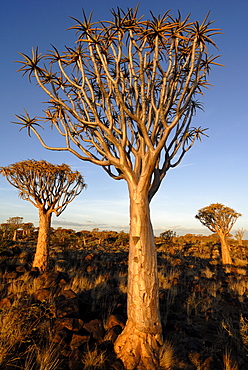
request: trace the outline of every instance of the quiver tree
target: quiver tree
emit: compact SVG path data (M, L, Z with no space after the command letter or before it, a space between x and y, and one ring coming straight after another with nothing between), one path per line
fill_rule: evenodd
M101 166L113 178L117 180L123 179L127 182L130 200L130 241L128 275L128 320L124 330L115 343L115 350L127 369L158 369L158 351L161 340L161 327L158 298L157 263L153 231L151 223L149 205L167 171L179 164L186 153L206 131L200 127L191 127L192 119L198 109L203 108L197 98L207 84L207 76L216 57L209 55L207 45L216 46L210 38L220 30L210 28L212 23L206 18L202 23L190 22L188 16L184 20L170 16L168 12L161 16L155 17L151 12L151 20L145 20L137 15L138 8L130 9L126 12L118 8L112 11L111 21L93 22L83 13L83 21L75 19L76 25L70 29L77 30L76 47L66 47L62 53L55 48L43 55L39 54L38 49L32 51L32 56L22 55L20 71L34 79L47 95L49 100L43 118L31 118L28 113L18 116L22 128L27 127L29 136L33 132L45 148L52 150L69 151L79 158ZM65 139L65 146L52 146L44 141L40 133L38 120L43 120L56 129Z
M34 226L33 223L29 222L30 223L23 223L22 226L22 237L30 237L31 232L34 230Z
M223 265L227 265L232 264L232 261L228 244L227 239L232 228L237 219L241 214L228 207L218 203L212 204L199 210L195 217L205 226L211 231L218 234L221 243L221 247L222 261Z
M23 226L23 219L24 218L16 216L18 217L10 217L7 221L7 223L8 227L12 234L12 240L15 241L17 240L17 230Z
M39 228L37 245L32 267L36 267L42 272L48 269L49 249L49 237L52 213L55 213L57 217L62 213L69 203L81 192L85 185L82 175L78 171L73 172L67 164L55 165L49 163L43 160L40 161L30 160L15 163L6 167L0 167L0 173L5 176L9 183L19 190L19 196L23 199L27 200L39 209Z
M245 233L246 230L242 228L240 229L238 229L235 233L235 235L234 235L237 241L239 246L242 246L243 244L243 237Z

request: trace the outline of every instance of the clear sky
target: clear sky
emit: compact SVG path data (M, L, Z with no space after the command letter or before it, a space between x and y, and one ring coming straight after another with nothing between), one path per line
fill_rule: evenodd
M197 142L178 167L169 171L151 205L152 221L156 235L170 228L179 234L194 233L208 234L208 230L194 217L199 209L217 201L242 213L233 229L248 228L248 201L247 197L248 179L247 163L248 157L248 101L247 90L248 82L247 63L248 57L247 28L248 6L247 0L158 0L154 1L140 0L140 14L150 17L150 9L155 15L161 14L170 9L172 14L176 15L179 9L183 17L190 13L192 21L197 20L202 21L209 10L211 11L210 19L215 20L214 26L223 30L224 35L217 35L214 39L218 46L221 57L218 61L226 67L214 67L210 75L210 83L215 85L205 92L203 99L205 112L199 112L194 119L193 126L208 127L209 138L204 138L202 143ZM20 65L12 62L19 59L17 52L30 54L32 47L38 46L41 52L47 51L52 43L62 52L64 45L74 46L75 32L65 30L75 23L70 17L81 18L83 8L88 15L93 10L93 20L105 20L111 17L109 10L118 6L124 9L136 6L137 1L129 0L44 0L40 1L28 0L8 0L1 3L0 22L1 54L0 63L1 82L0 86L1 96L0 122L1 126L0 145L0 167L26 159L44 159L52 163L65 163L82 172L88 185L87 189L70 204L60 217L53 216L53 227L65 227L77 230L99 228L103 230L128 230L129 220L129 206L127 190L125 182L112 180L100 167L81 161L69 153L52 152L44 149L34 136L30 138L25 130L19 131L20 126L10 122L15 120L14 114L23 114L24 107L31 116L40 116L45 106L41 103L46 99L38 87L29 83L27 78L16 72ZM0 223L5 222L9 217L22 216L25 222L32 222L38 227L38 213L36 208L28 202L18 198L17 190L13 187L1 175L0 180ZM44 135L54 134L49 132Z

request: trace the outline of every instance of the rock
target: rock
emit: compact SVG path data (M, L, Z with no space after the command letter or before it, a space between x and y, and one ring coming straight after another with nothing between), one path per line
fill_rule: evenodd
M104 336L104 331L102 321L98 319L94 319L96 320L91 320L91 321L85 324L84 325L83 327L90 333L92 334L93 338L100 342L101 342Z
M53 337L52 336L52 341L53 343L57 343L64 346L68 344L68 335L66 330L65 329L61 329L61 330L56 331Z
M7 297L3 298L0 301L0 309L4 309L9 308L12 306L14 299Z
M58 319L54 322L56 328L61 329L66 328L71 331L76 332L77 332L83 327L84 323L81 319L75 318L68 318L64 317L60 319Z
M35 292L33 293L33 297L35 301L41 301L39 302L46 301L47 301L52 298L53 294L52 291L46 288L47 289L39 289Z
M70 289L66 290L61 290L60 295L59 293L58 299L64 300L68 299L77 298L77 294L75 293Z
M109 342L114 343L119 335L120 335L123 329L120 325L116 325L116 326L111 327L107 332L104 337L104 342L111 341Z
M79 318L79 307L78 300L75 298L72 299L64 300L56 304L57 316L59 318L65 317L68 316Z
M115 326L120 326L123 330L125 326L125 321L122 315L115 314L117 315L112 315L108 317L107 321L105 326L107 330L108 330Z
M16 267L16 271L22 274L26 273L27 271L28 273L28 266L24 265L20 265Z
M223 368L221 362L216 355L214 355L209 357L202 363L201 368L201 370L222 370Z
M90 337L90 333L86 330L81 330L80 333L73 333L72 338L70 343L70 347L73 348L78 348L84 344L89 342Z
M51 271L53 272L46 272L41 275L37 278L37 283L38 283L44 288L49 288L56 287L60 282L63 279L68 281L69 280L67 275L65 273L59 272L55 272Z

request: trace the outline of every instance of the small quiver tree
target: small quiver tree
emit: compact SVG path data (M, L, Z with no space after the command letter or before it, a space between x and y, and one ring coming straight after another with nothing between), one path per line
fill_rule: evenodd
M23 222L22 224L23 219L24 218L20 217L16 216L18 217L10 217L5 224L2 224L4 228L5 225L5 230L8 231L9 234L11 234L11 237L13 241L16 241L17 239L17 230L23 226Z
M243 246L243 238L246 230L242 228L237 230L236 231L234 236L237 241L239 246Z
M199 210L195 217L205 226L211 231L218 234L221 243L221 247L222 261L223 265L228 265L233 263L231 258L230 251L227 240L229 234L233 226L237 219L241 214L228 207L218 203L212 204Z
M62 213L69 203L81 192L85 185L82 175L78 171L73 172L67 164L55 165L49 163L43 160L40 161L30 160L15 163L6 167L0 167L0 173L5 176L9 183L19 190L19 195L22 199L27 200L39 209L39 228L37 245L32 267L37 267L42 272L48 269L49 255L49 238L52 213L55 213L57 217Z
M130 9L126 12L119 8L112 11L112 20L93 22L83 14L83 20L76 20L76 25L70 28L78 32L75 48L68 47L61 53L55 48L42 56L37 50L33 50L31 57L21 53L23 58L20 70L39 85L50 98L45 114L44 121L50 123L66 141L61 147L50 145L41 138L37 117L32 118L27 114L17 116L22 126L27 128L29 136L33 132L44 147L51 150L69 151L79 158L101 166L113 178L117 180L124 179L128 186L130 202L130 240L129 251L127 309L128 318L126 326L115 342L115 351L128 370L137 369L157 369L159 346L162 342L162 330L159 309L159 304L156 249L150 215L149 205L169 169L177 166L196 140L206 133L204 128L191 126L192 120L197 110L203 108L197 98L207 84L207 77L216 57L209 54L207 44L215 46L211 37L220 31L212 28L207 16L202 23L190 22L188 17L183 20L180 15L174 19L167 11L164 15L155 16L151 13L151 19L146 20L138 16L138 8Z

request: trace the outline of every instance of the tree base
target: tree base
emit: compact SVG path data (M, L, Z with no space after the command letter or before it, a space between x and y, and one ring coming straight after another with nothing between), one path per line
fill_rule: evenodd
M159 366L159 355L160 347L162 344L161 333L145 333L138 330L132 326L131 327L127 325L122 333L120 334L115 343L115 350L117 357L121 359L123 363L126 370L158 370Z

